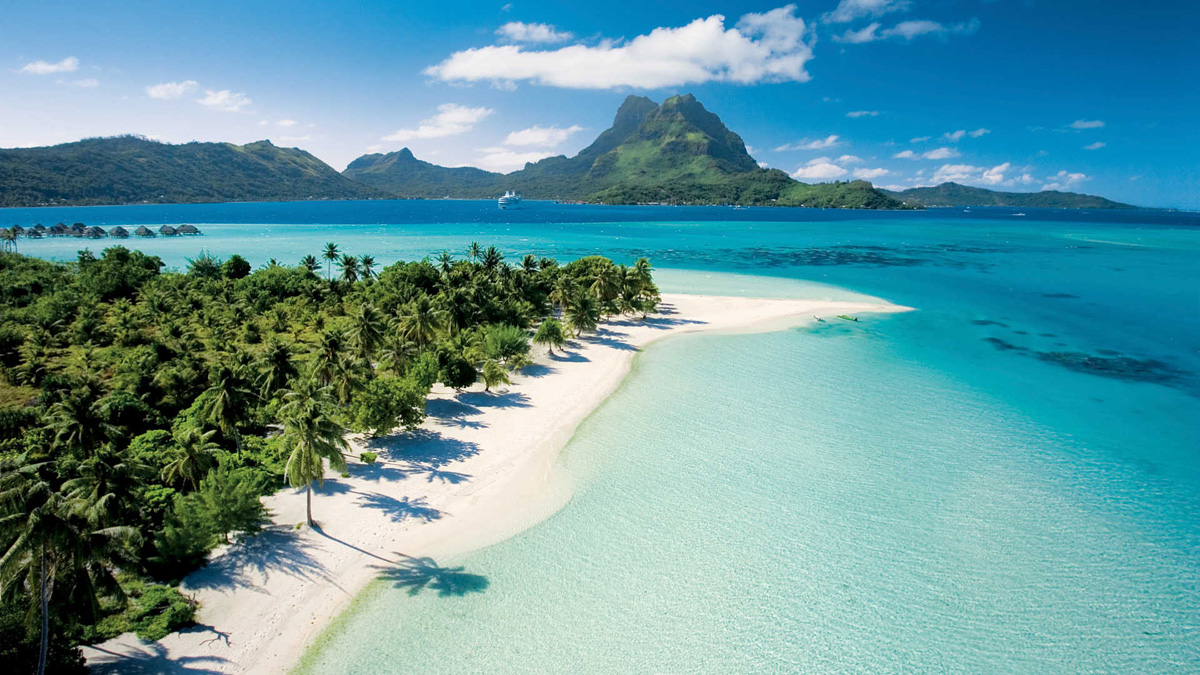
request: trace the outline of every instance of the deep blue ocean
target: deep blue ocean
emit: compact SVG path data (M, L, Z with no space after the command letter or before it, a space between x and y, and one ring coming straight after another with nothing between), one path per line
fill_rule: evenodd
M563 511L513 539L445 564L476 581L445 591L377 586L305 662L310 672L884 672L1159 673L1200 672L1200 215L1187 213L969 209L894 212L714 207L599 207L530 202L520 211L502 211L483 201L415 201L0 209L0 223L196 224L204 236L125 241L181 268L202 251L291 264L329 242L384 263L465 248L470 241L496 245L512 259L528 252L566 259L598 253L623 261L649 256L664 291L776 297L879 297L917 311L758 335L692 335L657 344L640 355L623 387L582 426L562 457L577 491ZM64 260L117 241L20 240L23 253Z

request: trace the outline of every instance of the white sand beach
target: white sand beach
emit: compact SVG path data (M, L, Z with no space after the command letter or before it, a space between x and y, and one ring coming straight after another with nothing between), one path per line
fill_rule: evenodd
M696 331L751 332L782 329L820 316L833 320L839 314L904 311L904 307L883 303L759 299L690 295L664 295L661 313L644 320L624 319L605 323L597 333L572 341L563 353L539 354L534 365L513 376L512 385L493 392L435 389L428 402L428 419L419 430L378 439L354 438L354 453L371 449L380 459L370 466L352 460L349 479L331 475L313 498L313 512L319 528L296 527L304 518L304 491L286 489L266 500L274 523L261 534L215 552L210 564L187 578L181 589L202 602L197 626L149 644L127 635L84 651L94 672L156 672L279 673L290 669L327 624L348 606L353 597L381 574L436 584L452 583L444 565L456 556L505 539L549 516L569 500L572 489L555 461L581 421L620 385L638 349L665 337Z

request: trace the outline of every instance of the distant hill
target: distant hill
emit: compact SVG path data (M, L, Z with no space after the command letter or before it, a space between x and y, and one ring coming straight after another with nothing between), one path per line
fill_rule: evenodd
M508 189L520 190L527 198L578 200L597 203L625 204L646 203L776 205L863 208L906 208L903 204L863 181L809 185L797 182L780 170L761 168L748 153L742 140L690 94L669 98L660 105L645 97L629 96L618 109L611 127L574 157L557 156L527 164L524 169L504 175L475 169L441 167L416 159L407 148L395 153L366 155L353 161L343 175L401 197L491 198Z
M942 206L993 206L1027 208L1117 209L1133 209L1137 207L1096 196L1069 192L1047 191L1032 193L1002 192L948 182L934 187L911 188L903 191L882 191L890 196L902 201L929 207Z
M354 199L387 197L376 189L348 179L312 155L296 148L278 148L266 140L248 144L210 143L165 144L134 136L91 139L47 147L0 150L0 206L73 205L247 201L281 201L315 199Z

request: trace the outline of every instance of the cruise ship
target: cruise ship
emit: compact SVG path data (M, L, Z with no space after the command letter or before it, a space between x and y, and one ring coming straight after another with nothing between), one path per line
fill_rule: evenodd
M519 208L521 203L521 197L520 193L509 190L503 196L498 199L498 204L501 209Z

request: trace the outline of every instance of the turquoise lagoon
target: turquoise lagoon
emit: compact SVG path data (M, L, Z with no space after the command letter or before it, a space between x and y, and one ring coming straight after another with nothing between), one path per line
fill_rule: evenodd
M484 202L354 202L0 210L11 222L196 223L205 237L130 242L179 267L203 249L222 257L237 251L258 265L273 257L289 264L333 239L348 253L370 253L382 262L464 248L468 242L496 243L508 254L651 256L665 291L788 297L880 296L918 311L756 335L688 335L657 344L640 354L624 386L583 424L561 458L576 491L564 510L518 536L474 554L378 582L305 659L308 673L472 673L476 672L849 673L1171 673L1200 671L1200 219L1190 214L984 210L886 214L762 209L580 207L533 203L525 211L500 213ZM65 260L86 241L21 241L23 252Z

